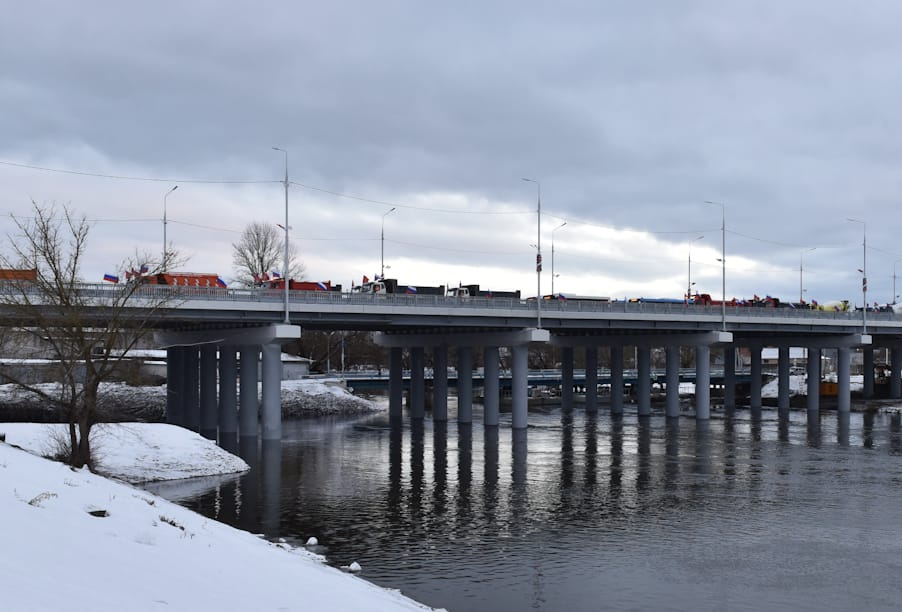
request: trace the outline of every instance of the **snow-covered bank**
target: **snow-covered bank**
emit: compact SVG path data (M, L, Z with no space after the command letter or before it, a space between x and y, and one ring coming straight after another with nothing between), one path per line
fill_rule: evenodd
M290 417L329 414L354 414L378 411L382 409L369 400L356 396L337 379L299 379L282 381L281 399L283 416ZM102 383L99 390L98 401L100 412L104 420L135 420L158 421L164 420L167 392L167 386L133 386L122 383ZM11 384L0 385L0 415L7 414L9 419L22 419L14 416L21 413L29 415L27 420L41 420L35 413L49 412L45 401L33 394L24 391ZM46 392L52 394L57 386L53 383L46 383L39 386Z
M36 612L65 610L120 611L198 610L241 611L307 611L311 610L384 611L428 609L394 591L387 590L325 565L318 557L306 551L267 542L252 535L208 519L144 491L81 470L77 471L0 443L0 513L3 517L2 542L3 554L0 558L0 598L4 609Z
M219 447L211 441L187 429L165 424L119 423L95 425L92 429L91 440L97 471L101 474L134 483L239 473L250 469L246 462ZM59 447L59 440L65 440L69 434L65 424L0 423L0 433L5 433L7 442L42 456L53 456Z

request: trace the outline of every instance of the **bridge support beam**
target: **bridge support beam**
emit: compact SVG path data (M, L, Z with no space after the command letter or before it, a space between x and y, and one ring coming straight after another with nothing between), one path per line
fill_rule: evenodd
M403 405L403 349L400 347L390 347L389 352L389 417L391 421L400 421L402 417Z
M518 345L511 348L512 358L512 429L526 429L528 425L528 345Z
M754 410L762 408L762 346L753 344L750 348L750 373L751 377L750 384L750 408Z
M201 348L200 361L200 401L201 405L200 424L200 434L209 439L216 440L217 436L218 418L217 373L217 348L212 345L206 345Z
M411 365L410 382L409 409L410 417L416 419L422 419L425 415L425 392L424 369L424 349L421 345L410 349L410 361Z
M678 417L680 413L679 381L680 365L680 347L671 345L665 348L666 362L666 416L669 418Z
M219 417L218 421L220 436L228 436L233 438L238 432L237 387L237 352L234 346L221 346L219 360Z
M434 422L446 422L448 419L448 374L447 370L448 360L448 350L447 345L436 345L433 350L433 401L432 408Z
M647 416L651 414L651 378L650 357L651 351L649 347L645 346L637 347L637 366L638 408L638 416Z
M239 371L240 382L239 389L239 436L244 437L256 437L258 433L258 415L259 411L258 388L258 375L259 347L255 345L241 347Z
M183 395L183 408L185 416L185 426L195 432L199 431L200 427L200 416L201 412L200 408L199 389L199 352L197 347L188 347L186 350L183 365L184 386L185 392Z
M166 419L167 423L180 426L184 424L183 400L184 390L184 368L183 364L186 347L168 347L167 352L167 386Z
M807 410L811 412L819 410L819 398L821 369L821 352L820 348L816 348L808 347L807 352Z
M874 397L874 384L875 380L874 357L874 351L872 347L862 347L863 365L863 394L865 398L869 399Z
M587 412L595 412L597 408L598 365L598 348L594 346L585 348L585 408Z
M696 415L696 420L706 420L710 418L710 346L706 345L700 345L696 347L696 383L695 387Z
M902 350L898 347L891 348L891 366L890 389L890 394L892 399L899 399L902 395Z
M573 400L574 396L573 389L574 349L570 346L565 346L561 348L561 397L562 408L573 408Z
M281 349L278 344L271 343L263 345L262 350L262 410L261 421L262 439L266 441L281 440L282 436L281 409L281 386L282 374Z
M457 416L458 423L472 423L473 377L473 349L469 346L459 346L457 350L458 359L457 378L458 411Z
M838 382L838 402L837 409L839 413L849 413L851 404L850 381L851 349L847 347L838 348L837 380Z
M499 365L499 349L495 346L488 346L484 348L484 425L489 426L497 426L499 423L500 404Z
M788 417L790 408L790 347L786 345L780 345L778 348L778 410L779 418L784 419Z
M723 349L723 355L724 373L723 380L724 384L723 393L723 402L725 410L731 410L735 409L736 405L735 397L736 393L736 376L735 372L736 350L734 344L726 344Z
M614 345L610 347L610 378L611 382L610 395L610 406L611 414L618 415L622 415L624 406L623 398L624 394L623 352L622 345Z

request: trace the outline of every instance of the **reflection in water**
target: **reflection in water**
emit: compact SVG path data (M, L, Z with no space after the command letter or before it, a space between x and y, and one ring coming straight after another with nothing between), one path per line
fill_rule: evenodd
M602 410L590 416L578 408L530 414L530 429L513 431L505 421L499 428L421 420L393 425L384 418L287 421L282 444L242 440L234 446L254 469L237 480L215 482L184 503L201 512L253 532L299 544L316 534L331 564L362 563L365 578L401 590L427 604L457 610L489 610L706 609L891 609L902 595L893 572L901 549L886 539L886 525L896 524L902 504L902 424L899 416L796 412L781 420L774 411L724 413L723 422L628 415L612 418ZM800 590L786 580L788 568L805 568L806 588ZM850 580L876 586L866 592L845 590Z

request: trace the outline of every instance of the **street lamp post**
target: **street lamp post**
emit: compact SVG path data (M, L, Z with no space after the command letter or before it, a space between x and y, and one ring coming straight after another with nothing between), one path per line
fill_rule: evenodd
M537 288L537 328L541 330L541 305L542 301L541 284L542 259L541 250L541 185L539 181L528 178L523 178L524 181L535 183L537 187L537 240L536 247L537 251L536 260Z
M164 205L163 216L163 246L161 267L163 272L167 271L168 252L167 243L167 197L179 187L176 185L167 191L163 198Z
M722 298L721 302L722 308L722 330L726 332L725 313L725 294L726 296L725 289L725 207L723 203L712 201L705 201L705 203L720 206L722 213L722 224L721 228L722 234L722 255L721 259L722 267Z
M893 291L892 304L895 305L897 300L898 296L896 292L896 264L900 261L902 261L902 259L896 259L893 264Z
M284 283L284 323L290 324L289 309L289 237L288 233L289 229L288 218L288 192L289 188L288 165L288 155L287 151L281 148L273 146L272 149L283 152L285 159L284 191L285 197L285 212L284 235L284 251L283 274L282 278Z
M380 275L383 280L384 278L384 271L385 267L384 262L384 229L385 217L392 212L397 208L393 207L382 215L381 243L381 270Z
M551 253L551 275L552 273L551 282L551 292L552 296L556 295L554 288L554 280L556 276L555 271L555 257L554 236L554 232L558 230L567 225L566 220L563 223L553 229L551 233L551 246L552 244Z
M704 236L702 235L690 241L689 245L688 254L688 264L687 287L686 300L685 302L688 306L691 295L691 288L693 284L691 280L691 247L693 243L704 238Z
M867 248L866 243L866 223L860 219L847 218L848 221L862 224L863 228L863 266L860 271L862 274L862 284L863 306L862 312L863 320L863 335L867 335L867 272L866 261L867 263L866 252Z
M811 247L800 252L800 264L799 268L800 284L799 302L800 304L804 303L803 295L804 291L803 282L803 262L804 254L813 251L818 247Z

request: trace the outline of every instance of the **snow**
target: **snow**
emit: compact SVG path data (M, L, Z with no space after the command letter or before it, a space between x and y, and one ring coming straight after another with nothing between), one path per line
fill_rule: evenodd
M306 550L275 544L219 523L126 484L42 458L0 442L0 514L4 518L0 562L0 595L4 609L40 612L66 609L103 611L216 610L223 611L338 610L374 612L429 609L391 590L387 590L323 564L322 558ZM107 470L129 475L132 469L126 464L152 450L165 474L174 474L175 452L197 452L194 441L172 433L168 426L154 424L139 432L121 425L104 433ZM40 425L0 424L0 432L34 446L41 444ZM201 451L200 462L212 464L216 461ZM139 436L151 436L147 444L136 444ZM147 468L142 478L154 471Z

